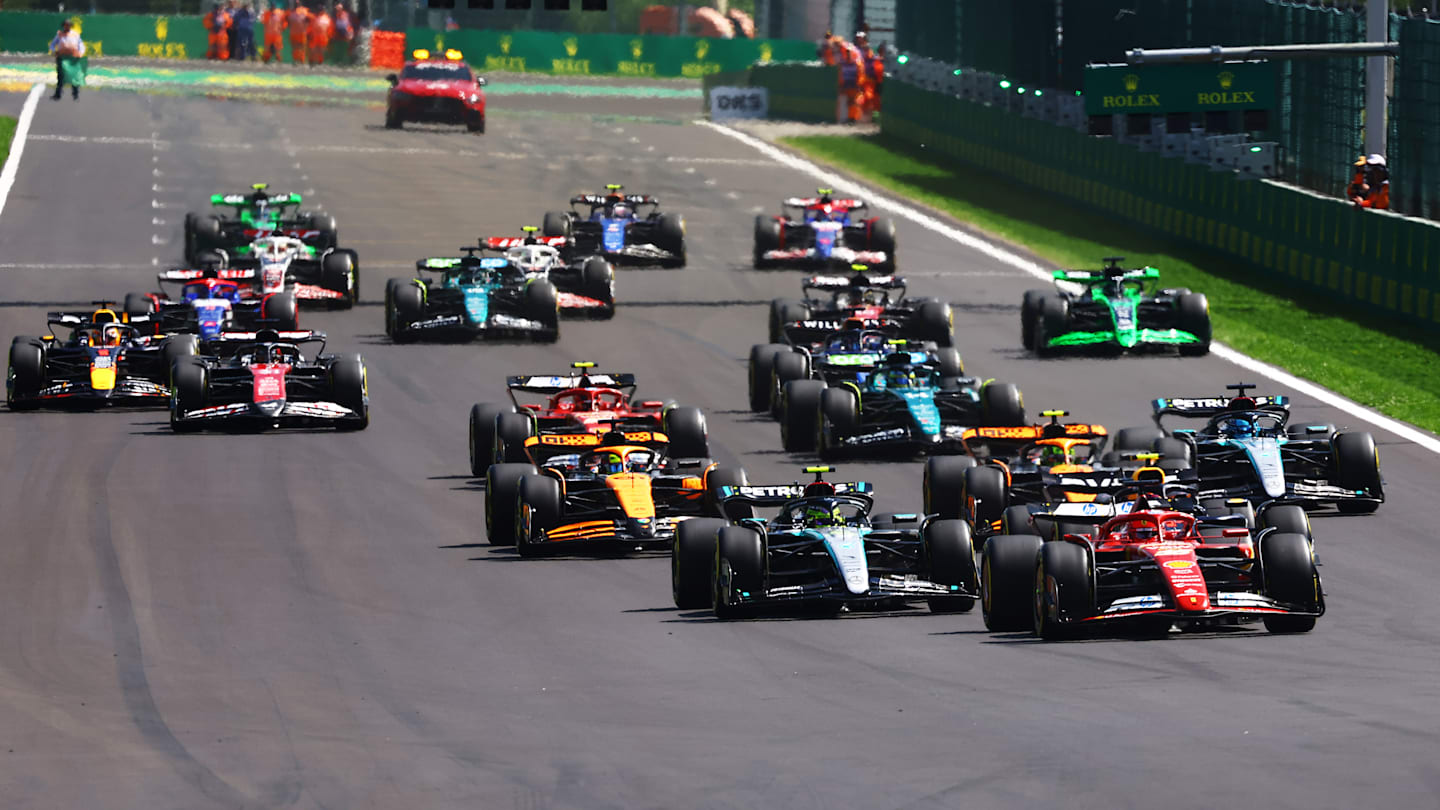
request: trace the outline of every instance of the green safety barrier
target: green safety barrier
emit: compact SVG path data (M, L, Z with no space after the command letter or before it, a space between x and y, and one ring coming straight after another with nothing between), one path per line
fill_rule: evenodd
M891 83L886 90L882 133L960 162L976 165L1014 181L1208 252L1277 280L1352 303L1358 309L1440 329L1440 227L1427 221L1358 209L1344 201L1221 172L1074 131L905 84Z
M560 75L615 75L639 77L671 77L702 78L713 74L743 70L755 63L813 58L814 43L791 40L717 39L671 36L603 34L570 34L558 32L473 30L439 31L431 29L411 29L406 32L406 53L422 47L436 53L457 48L468 63L483 71L539 72Z
M198 16L153 16L122 14L79 15L39 12L0 12L0 51L13 52L45 53L60 24L67 19L80 31L90 57L129 56L178 60L204 58L209 36Z

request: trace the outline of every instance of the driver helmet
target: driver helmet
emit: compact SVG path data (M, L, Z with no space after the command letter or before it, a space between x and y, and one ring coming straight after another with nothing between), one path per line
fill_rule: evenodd
M555 253L553 248L541 245L528 245L511 250L510 261L527 275L546 272L554 266Z
M283 242L279 240L268 240L264 245L261 252L262 259L270 261L279 261L285 259L288 253L288 246Z
M1137 540L1152 540L1156 539L1158 535L1157 528L1153 523L1137 522L1132 525L1132 537Z
M1222 432L1230 437L1237 438L1248 438L1255 435L1255 426L1253 420L1247 416L1239 416L1227 420L1222 426Z
M918 380L913 370L909 368L897 368L886 371L884 375L884 379L887 387L894 388L907 388L914 387L918 384Z
M877 305L886 304L888 297L886 290L872 288L866 290L863 294L863 301L868 304Z
M597 455L595 467L597 473L608 475L624 472L624 465L622 456L616 452L604 452Z
M118 326L114 324L108 324L102 328L102 341L103 345L112 347L121 345L122 329Z
M1066 463L1066 454L1063 448L1053 445L1040 445L1036 461L1038 466L1047 468Z
M627 204L623 203L617 203L612 207L611 214L611 218L626 218L630 216L633 210Z
M268 351L268 362L272 364L283 364L286 360L286 353L284 347L277 345L270 347Z
M803 519L807 526L830 526L843 525L844 517L838 504L828 503L817 503L804 506Z

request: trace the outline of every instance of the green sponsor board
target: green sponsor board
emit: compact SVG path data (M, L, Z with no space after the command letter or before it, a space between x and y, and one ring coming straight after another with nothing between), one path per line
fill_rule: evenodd
M1276 72L1273 64L1265 62L1159 65L1095 65L1086 68L1084 87L1087 114L1146 113L1157 114L1269 109L1276 105Z
M39 12L0 12L0 51L15 52L46 53L51 40L62 22L68 20L79 30L87 46L87 55L93 58L108 56L138 56L148 58L181 60L204 58L208 39L199 16L155 16L120 14L73 15Z
M557 32L469 30L439 31L424 28L407 30L406 54L422 48L438 54L452 48L461 51L466 61L481 71L543 72L558 75L615 75L641 77L700 78L719 73L742 70L754 63L811 58L814 50L812 42L785 40L714 39L685 37L602 34L577 35Z

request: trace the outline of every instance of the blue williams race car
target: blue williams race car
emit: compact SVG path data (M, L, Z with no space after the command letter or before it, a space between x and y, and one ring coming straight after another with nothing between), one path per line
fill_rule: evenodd
M1385 499L1375 440L1368 431L1338 431L1333 424L1289 423L1289 402L1286 396L1248 396L1253 384L1242 383L1228 386L1234 397L1188 398L1160 398L1152 403L1157 427L1165 415L1208 419L1200 430L1177 429L1170 435L1186 444L1200 479L1201 498L1245 498L1257 504L1278 499L1294 500L1310 508L1333 503L1342 513L1370 513Z
M721 486L718 504L728 520L694 518L678 527L672 549L672 589L675 605L682 609L712 608L721 619L749 617L785 606L815 605L833 610L895 608L924 599L934 613L964 612L971 609L980 590L969 528L963 521L922 519L915 515L871 515L873 487L867 482L832 483L822 479L830 467L809 467L805 471L816 475L814 482L769 486ZM756 508L778 508L778 513L768 520L755 517Z
M862 380L848 381L830 387L822 380L804 379L787 382L781 392L780 417L783 447L789 451L817 450L823 458L862 454L962 453L964 431L970 427L1024 425L1026 421L1022 394L1014 384L983 381L975 377L945 376L940 363L908 352L894 352Z
M684 216L658 212L659 199L649 195L624 194L621 184L608 184L605 194L582 194L571 198L572 211L547 211L543 221L543 236L548 237L566 237L572 239L576 252L602 256L615 263L638 264L658 264L663 267L684 267L686 263ZM575 210L576 206L588 207L588 214ZM640 214L641 208L649 208L648 214Z

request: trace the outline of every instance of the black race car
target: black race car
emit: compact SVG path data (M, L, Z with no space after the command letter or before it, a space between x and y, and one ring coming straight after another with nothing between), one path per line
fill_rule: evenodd
M506 258L476 256L483 246L461 247L462 257L435 257L417 261L416 267L421 273L438 274L440 278L392 278L387 281L385 297L385 331L397 343L423 339L455 340L482 337L492 339L528 339L539 342L555 342L559 332L559 295L555 284L546 277L531 277Z
M217 208L230 209L230 213L187 213L184 226L184 247L186 264L199 264L205 252L224 251L232 255L258 238L266 236L288 236L301 240L311 247L321 251L337 246L338 230L334 217L322 212L297 210L303 201L299 193L271 194L266 183L253 184L251 193L213 194L209 201Z
M196 335L156 336L147 317L128 318L110 308L109 302L96 302L100 308L89 312L51 312L48 317L51 334L43 337L14 337L10 350L6 397L12 411L46 407L121 405L162 406L169 394L169 368L173 360L195 354L198 340ZM63 336L55 334L56 327L69 331Z
M858 318L866 328L885 330L894 337L933 341L940 346L953 346L953 311L950 304L935 298L906 297L906 279L895 275L872 272L868 265L855 264L850 274L822 274L806 278L802 284L804 298L800 300L775 299L770 303L769 336L772 343L806 344L814 342Z
M128 293L125 299L125 313L132 318L146 316L157 334L194 333L208 340L226 331L251 330L267 327L283 330L298 330L297 300L292 292L258 294L250 283L256 274L251 269L172 269L157 275L161 291L156 293ZM179 285L179 291L173 294L165 290L167 285Z
M577 314L596 319L611 319L615 313L614 267L605 257L579 250L571 237L538 237L534 226L525 226L523 236L511 237L498 236L484 239L481 244L484 249L498 252L528 278L547 279L556 286L560 309L567 314Z
M330 426L343 430L361 430L369 425L369 404L365 364L358 354L335 355L324 352L325 334L312 331L281 332L267 329L252 333L226 333L206 344L207 355L179 358L171 365L170 420L174 432L190 432L206 428L247 429Z
M608 184L605 194L582 194L571 198L572 211L553 211L545 213L543 233L546 237L563 236L573 238L576 251L587 254L598 254L618 263L636 264L657 263L663 267L684 267L686 262L685 219L679 214L663 214L658 211L659 199L649 195L622 194L622 185ZM576 206L587 207L588 214L575 210ZM648 214L640 214L641 208L649 208Z

